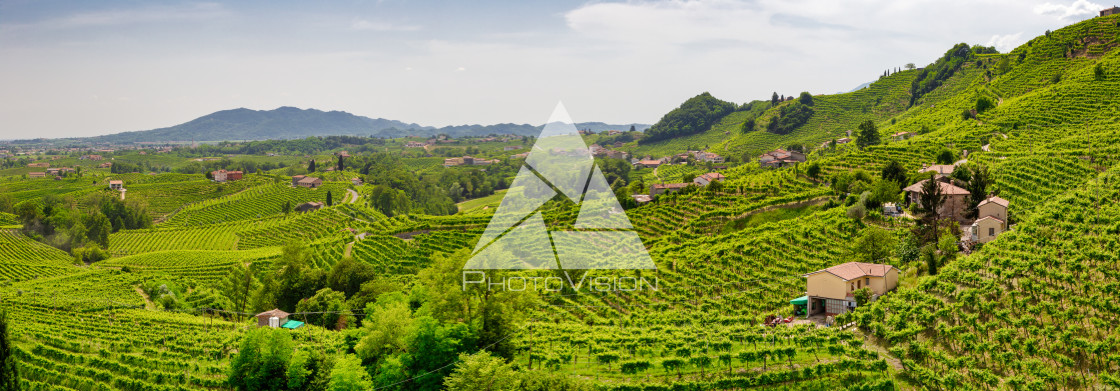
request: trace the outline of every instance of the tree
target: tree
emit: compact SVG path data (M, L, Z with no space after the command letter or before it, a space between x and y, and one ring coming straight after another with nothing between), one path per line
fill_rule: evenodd
M453 372L443 381L447 391L494 391L515 390L519 389L515 371L512 367L504 362L501 358L492 356L489 352L481 351L474 354L461 354Z
M882 179L896 182L900 185L905 185L908 181L907 172L899 161L891 159L884 167L881 174Z
M351 297L361 290L363 284L377 277L377 272L371 265L365 262L356 261L351 257L345 257L333 266L330 273L327 277L327 283L330 288L335 291L341 292L347 297Z
M6 309L0 308L0 391L14 391L20 389L20 382L16 358L13 353L12 344L10 340L9 331L8 313Z
M334 291L329 288L324 288L317 291L313 297L300 300L296 306L296 312L306 313L305 318L308 323L326 328L339 330L344 329L349 325L355 324L354 316L348 314L350 310L346 303L346 297L343 293Z
M1094 67L1094 75L1097 80L1102 80L1105 76L1105 72L1103 68L1101 63L1098 62Z
M311 173L317 171L316 167L316 163L315 160L311 160L308 167L308 172Z
M870 302L873 295L873 293L869 287L864 287L853 291L853 296L857 303L857 307L861 307Z
M636 128L635 125L631 125L629 129L629 132L636 132Z
M876 145L881 143L879 133L876 126L872 120L866 120L858 126L859 131L856 142L859 147L862 148L872 145Z
M806 171L807 176L813 179L818 179L821 171L820 165L816 162L812 162L808 167Z
M755 118L751 117L753 118L749 118L745 121L744 122L741 127L741 131L745 133L750 132L754 130L756 125Z
M329 391L361 391L370 390L374 388L372 379L368 373L361 364L361 360L352 354L347 354L337 359L330 373Z
M915 64L913 63L907 63L905 66L906 69L908 70L912 70L916 68Z
M975 219L979 217L978 205L989 196L989 186L994 183L986 166L976 166L970 170L970 176L965 187L970 194L967 198L968 204L964 216L970 219Z
M779 95L775 92L773 92L771 99L771 105L777 105L777 104L779 101Z
M285 203L281 205L281 212L286 215L290 213L293 209L292 205L290 200L286 201L285 202Z
M927 266L927 273L930 275L936 275L938 272L938 268L939 258L933 245L928 245L923 247L921 251L921 257L925 262Z
M338 157L337 167L336 165L336 170L341 172L344 168L344 158L341 154Z
M846 215L850 218L856 220L862 220L866 216L867 212L866 206L863 203L857 202L847 209Z
M896 246L895 239L895 235L888 231L879 227L871 226L863 230L852 246L852 252L857 260L861 262L872 263L882 263L892 255L892 251Z
M951 150L947 149L942 149L936 157L937 162L944 165L953 164L955 160L955 154Z
M812 95L808 92L802 92L799 97L799 99L800 103L808 106L812 106L813 104L813 99Z
M231 360L229 370L228 381L231 386L243 391L269 390L276 389L273 384L287 384L286 376L293 349L293 343L288 330L268 328L256 328L248 332L242 340L238 352Z
M921 189L915 209L919 215L918 224L914 227L917 231L915 234L923 244L936 241L939 215L939 211L945 200L941 187L939 182L933 179L928 179L922 182Z
M326 196L326 205L329 206L333 206L333 200L332 193L329 191L327 191Z
M233 306L234 309L239 312L245 312L249 304L251 293L259 286L259 282L255 278L250 266L238 262L237 264L230 268L228 273L222 282L222 291Z

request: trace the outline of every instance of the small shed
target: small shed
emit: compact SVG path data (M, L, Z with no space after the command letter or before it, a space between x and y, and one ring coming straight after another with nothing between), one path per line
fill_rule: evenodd
M280 326L285 324L289 321L288 318L290 314L278 309L274 309L269 311L263 312L256 315L259 327L267 326L275 328L279 328Z

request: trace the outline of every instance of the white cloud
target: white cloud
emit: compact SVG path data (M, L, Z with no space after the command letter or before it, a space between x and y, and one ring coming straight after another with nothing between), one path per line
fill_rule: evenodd
M993 35L986 44L988 46L993 46L1002 53L1008 53L1026 41L1022 38L1023 32L1018 32L1020 33L1001 35Z
M421 29L421 26L411 25L398 25L386 22L374 21L356 19L351 22L350 28L351 30L360 31L416 31Z
M1069 5L1046 2L1033 7L1035 13L1041 15L1053 16L1063 20L1076 20L1097 15L1099 10L1106 7L1086 0L1076 0Z

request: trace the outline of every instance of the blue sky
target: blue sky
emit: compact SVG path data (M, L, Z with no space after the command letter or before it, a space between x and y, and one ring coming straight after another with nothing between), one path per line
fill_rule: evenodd
M1093 16L1103 5L1088 1L932 0L901 1L731 0L595 2L558 1L478 2L403 1L289 2L0 1L0 138L87 136L175 125L214 111L233 108L271 109L281 106L338 110L435 126L508 122L542 124L557 101L563 100L575 121L654 122L685 99L705 91L738 103L779 94L835 93L875 79L884 69L931 62L956 42L995 45L1004 52L1039 34Z

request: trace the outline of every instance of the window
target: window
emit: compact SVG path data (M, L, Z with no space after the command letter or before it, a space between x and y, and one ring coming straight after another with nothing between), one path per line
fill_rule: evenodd
M988 236L995 236L995 231L994 226L993 228L989 228L988 232Z
M867 278L865 278L865 285L870 285L870 281L869 277Z

